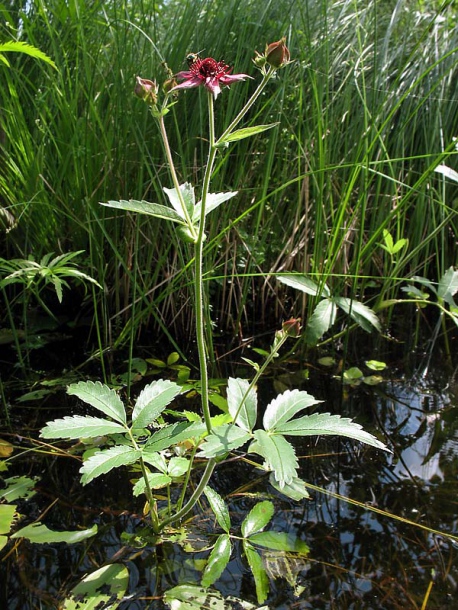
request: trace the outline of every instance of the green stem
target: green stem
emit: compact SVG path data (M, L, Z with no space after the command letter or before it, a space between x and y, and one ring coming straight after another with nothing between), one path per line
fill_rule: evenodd
M185 221L194 239L197 239L196 231L188 212L187 208L182 195L178 178L176 172L165 126L163 113L158 118L159 127L170 172L175 189L181 205Z
M189 465L182 487L182 491L179 500L177 504L177 511L180 511L183 505L186 492L189 482L194 460L194 458L198 448L197 444L193 449L190 456Z
M263 75L263 79L248 101L220 137L217 142L218 143L231 133L242 119L251 107L255 102L265 87L267 83L274 74L275 70L276 69L270 66L267 72Z
M159 532L169 524L181 520L188 515L201 496L213 473L216 464L216 460L210 459L207 464L206 468L198 485L190 498L183 508L172 516L162 521L159 526Z
M195 244L195 258L194 262L195 272L195 300L196 322L196 337L198 350L200 369L202 412L208 433L211 433L212 428L208 397L207 345L205 340L204 317L205 306L204 301L203 276L203 247L205 223L206 207L210 184L211 176L217 152L215 146L214 115L213 98L211 93L208 93L209 127L209 150L207 163L204 177L201 204L201 214L197 240Z
M240 412L250 392L256 385L258 381L274 358L276 357L280 349L287 340L288 336L286 333L272 346L271 351L262 365L256 373L254 377L248 387L242 399L235 415L233 418L233 422L236 422Z
M160 526L156 509L156 502L153 496L152 492L147 475L148 475L144 461L141 455L139 459L140 466L142 473L143 478L145 482L145 494L147 498L149 504L151 521L153 531L156 535L160 530ZM128 426L126 428L127 433L133 446L136 450L140 449L132 433L132 431Z

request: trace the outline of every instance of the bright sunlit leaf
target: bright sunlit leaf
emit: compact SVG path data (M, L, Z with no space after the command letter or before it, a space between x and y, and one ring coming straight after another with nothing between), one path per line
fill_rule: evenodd
M263 419L263 425L265 429L270 431L274 430L280 425L286 422L292 418L298 413L304 409L322 402L316 399L305 391L296 390L288 390L279 395L268 404L265 411Z
M141 455L141 451L125 445L118 445L105 450L99 451L86 460L80 470L81 475L81 482L84 486L95 478L110 471L114 468L131 464L138 460Z
M228 534L221 534L218 538L214 547L210 555L206 566L204 570L202 580L201 582L202 586L207 587L211 585L219 578L229 562L232 548L230 538Z
M98 381L94 382L90 381L82 381L75 384L71 384L67 389L67 394L77 396L81 400L89 404L118 422L126 424L126 415L124 405L116 391L103 384Z
M227 396L228 410L234 421L234 423L247 432L251 432L256 423L257 415L257 395L254 387L249 390L250 384L247 380L236 378L228 378Z
M173 400L182 390L180 386L170 380L162 380L153 381L142 390L137 399L132 414L132 422L135 428L143 428L151 424Z
M270 501L266 500L258 503L253 507L242 523L241 529L243 537L247 537L263 529L270 521L274 513L274 504Z

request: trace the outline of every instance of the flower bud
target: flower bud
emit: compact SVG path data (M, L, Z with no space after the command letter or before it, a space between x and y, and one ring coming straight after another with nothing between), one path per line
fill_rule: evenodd
M292 318L282 323L282 331L290 337L296 338L300 336L301 328L300 324L301 320L300 318L294 319L296 318Z
M166 94L170 92L173 88L177 86L177 82L175 78L171 77L172 78L169 78L163 83L162 88L164 92Z
M287 64L290 60L290 53L288 49L285 44L286 39L284 36L282 39L276 42L270 44L266 46L265 56L268 64L274 68L279 68L282 66Z
M142 77L136 76L136 83L134 91L135 95L142 99L151 105L155 105L157 102L158 85L155 82L150 80L141 78Z

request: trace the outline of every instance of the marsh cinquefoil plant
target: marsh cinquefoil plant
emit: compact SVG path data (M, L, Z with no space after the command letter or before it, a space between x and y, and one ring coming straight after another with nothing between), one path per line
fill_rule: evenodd
M235 196L236 192L212 193L210 187L213 170L219 151L242 139L274 127L270 124L247 128L237 127L279 69L289 64L289 52L283 39L267 46L264 54L257 54L254 62L263 78L244 106L220 136L216 136L214 126L214 105L223 87L251 77L244 74L231 75L226 65L211 58L189 57L189 70L176 75L179 85L170 75L161 90L155 82L137 77L136 94L148 103L161 133L173 187L164 189L171 206L143 201L110 201L102 205L144 214L175 223L183 240L189 243L194 266L196 337L200 368L201 414L191 420L168 423L165 410L184 389L170 380L153 381L140 392L132 410L126 409L117 392L98 382L81 382L69 386L68 391L101 412L105 418L83 415L65 417L48 423L41 433L45 439L71 439L103 437L107 444L85 458L81 470L83 484L87 484L116 467L137 464L142 474L132 489L135 496L145 494L153 531L158 534L169 525L181 521L191 512L201 495L205 493L220 525L227 532L218 544L228 562L230 554L228 511L223 502L208 486L215 467L233 451L247 445L247 452L261 457L259 466L270 472L270 482L275 489L296 501L308 497L304 483L298 476L298 463L293 446L286 437L333 434L349 437L384 450L386 446L349 419L327 413L296 416L319 402L305 391L294 390L283 392L262 409L262 427L256 428L258 417L257 382L287 340L300 336L300 321L293 319L285 322L275 336L271 349L262 365L255 365L254 379L229 378L227 385L228 413L213 416L210 410L208 373L209 347L204 325L206 303L203 283L206 216ZM208 104L208 155L199 198L196 202L195 187L188 182L180 184L168 140L166 125L167 116L179 90L200 87L206 88ZM204 461L205 467L190 497L185 497L196 457ZM158 506L154 490L167 488L169 501L165 507ZM250 565L259 565L248 539L245 546ZM259 531L256 523L244 526L244 538ZM221 570L221 562L214 574L206 576L205 585L210 584ZM169 491L176 482L181 484L181 492L175 495ZM260 519L262 529L268 520Z

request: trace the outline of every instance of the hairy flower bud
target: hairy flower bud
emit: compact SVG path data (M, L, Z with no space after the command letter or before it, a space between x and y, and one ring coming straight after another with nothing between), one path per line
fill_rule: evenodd
M171 77L172 78L169 78L163 83L162 88L164 92L165 93L169 93L173 88L177 86L177 82L175 78Z
M276 42L270 44L266 46L265 56L268 64L274 68L279 68L282 66L287 64L290 60L290 53L285 43L286 39L284 36L282 39Z
M136 83L134 91L136 96L142 99L151 105L155 105L157 102L158 85L155 82L150 80L142 78L138 76L136 78Z

